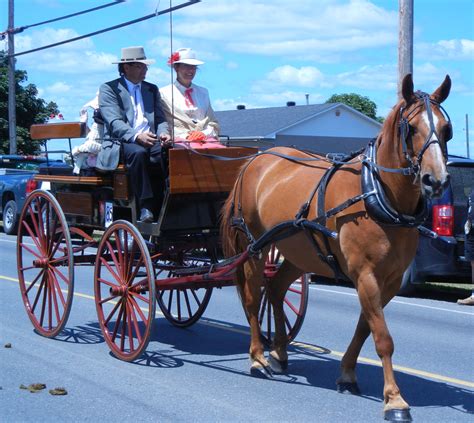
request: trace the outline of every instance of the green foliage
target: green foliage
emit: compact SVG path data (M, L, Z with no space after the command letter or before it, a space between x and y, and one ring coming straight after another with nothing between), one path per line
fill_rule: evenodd
M348 94L333 94L325 103L342 103L347 105L362 113L371 118L380 122L383 122L384 118L376 116L377 111L377 107L375 103L371 100L368 97L353 93Z
M40 142L36 140L31 140L29 129L32 124L45 123L51 114L58 114L59 111L56 103L52 102L46 104L45 100L38 98L38 90L34 84L25 84L28 78L26 71L16 69L15 74L16 100L16 110L17 154L36 154L40 152ZM8 57L4 51L0 51L0 154L9 154L9 137L8 114Z

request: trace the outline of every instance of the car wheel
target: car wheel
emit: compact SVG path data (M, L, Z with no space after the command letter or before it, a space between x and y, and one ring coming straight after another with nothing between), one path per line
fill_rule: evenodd
M13 200L9 200L6 204L3 211L3 222L4 232L9 235L16 235L18 227L18 215L16 202Z
M415 261L412 262L405 271L402 277L401 285L397 295L404 296L409 296L413 295L416 291L416 270Z

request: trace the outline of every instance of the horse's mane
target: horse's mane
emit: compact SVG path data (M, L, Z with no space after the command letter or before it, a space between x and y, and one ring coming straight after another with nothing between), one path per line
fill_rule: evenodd
M391 138L395 138L399 132L400 110L405 104L405 100L401 99L396 105L392 107L392 109L386 118L384 122L381 130L377 138L377 146L379 146L383 139Z

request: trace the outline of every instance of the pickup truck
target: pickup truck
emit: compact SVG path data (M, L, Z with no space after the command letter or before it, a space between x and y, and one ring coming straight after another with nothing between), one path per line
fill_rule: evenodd
M4 232L13 236L17 233L19 217L27 195L37 188L37 183L33 178L42 164L44 165L48 162L47 158L36 156L8 155L0 155L0 211L2 216Z

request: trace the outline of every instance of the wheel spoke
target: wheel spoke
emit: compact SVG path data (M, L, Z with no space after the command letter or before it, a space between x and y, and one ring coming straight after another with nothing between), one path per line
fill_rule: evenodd
M107 326L109 323L111 319L119 307L120 307L121 303L122 302L118 301L110 312L108 316L104 321L105 326ZM120 310L119 312L119 316L117 320L117 322L120 318ZM100 303L104 303L106 301L104 300ZM110 298L112 298L111 296Z
M182 292L186 303L186 305L188 312L188 317L190 317L192 316L192 312L189 298L187 289ZM191 292L193 292L192 290Z
M45 276L45 272L42 272L42 280L39 286L38 290L36 294L35 299L31 307L31 310L34 314L35 309L40 297L43 292L44 287L46 282L45 281L46 277Z
M147 320L147 319L144 314L140 307L136 301L135 296L130 298L132 304L142 320L142 321L146 322ZM144 299L142 300L149 304L149 300L148 299Z
M52 305L50 302L50 307L51 309L54 305L54 309L57 321L58 323L61 319L59 309L59 307L57 297L59 296L61 300L62 305L64 306L65 302L64 298L63 298L61 290L58 285L58 281L54 275L52 275L53 283L54 284L50 284L50 290L51 294L50 295L52 298ZM57 293L58 295L56 295L56 291Z
M44 277L43 276L45 269L41 269L40 271L34 279L30 284L25 290L25 294L28 294L30 290L34 287L36 283L39 279L40 277Z
M20 246L21 248L26 250L38 259L43 258L37 252L24 243L20 243ZM25 269L27 270L35 267L33 266L29 267L25 267L20 269L22 270Z
M134 351L133 334L132 326L133 318L131 307L128 301L126 301L127 326L129 341L130 352Z
M107 268L107 269L117 282L121 282L121 278L112 267L110 264L105 258L101 257L100 258L101 263ZM116 286L111 284L110 284L110 286ZM103 282L105 283L105 279Z
M290 300L286 297L285 296L284 303L297 315L299 314L299 310L295 307L293 303L289 301Z
M54 269L50 269L51 274L52 288L54 288L61 300L62 305L65 306L66 302L66 301L64 298L61 287L60 288L59 282L54 271ZM65 281L67 286L68 281ZM60 320L59 318L58 321Z
M117 318L115 322L114 329L111 338L112 342L116 342L115 341L120 324L122 318L123 310L123 306L122 301L119 301L117 304L119 308L119 312ZM115 311L115 306L114 309ZM107 321L109 320L108 318Z

